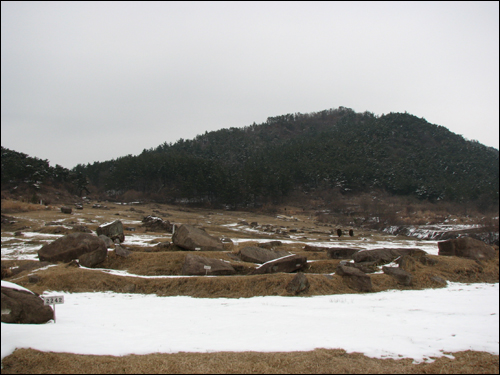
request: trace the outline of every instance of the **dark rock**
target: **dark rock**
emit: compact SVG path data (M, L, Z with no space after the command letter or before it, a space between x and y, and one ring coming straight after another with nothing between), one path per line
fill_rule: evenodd
M236 273L235 269L227 262L221 260L202 257L194 254L187 254L182 268L181 275L232 275ZM209 266L211 269L205 269L205 266Z
M464 237L455 239L439 242L438 245L439 250L438 255L445 256L454 256L466 258L480 261L483 260L488 260L494 258L496 253L493 247L479 240L468 237Z
M302 292L306 292L309 288L310 285L308 280L305 274L301 272L298 272L287 286L285 290L289 293L295 294L296 295Z
M337 234L339 238L342 236L342 230L341 229L337 229Z
M103 240L107 248L113 248L114 246L114 244L112 240L108 237L102 234L97 237Z
M346 262L341 264L349 267L353 267L358 269L365 273L373 273L378 271L379 270L376 263L374 262L363 262L357 263Z
M386 264L391 262L397 258L403 255L410 255L416 258L418 258L428 253L424 251L419 249L395 248L380 248L382 249L363 250L359 251L353 255L353 258L356 263L369 261L377 263L379 265Z
M132 253L132 252L122 247L122 246L117 244L116 246L115 244L115 253L117 256L126 257L124 258L129 257Z
M290 253L285 251L276 251L253 246L249 246L241 249L238 254L241 260L246 262L261 263L265 263L271 260L283 257L283 256L290 255Z
M307 264L307 258L303 256L297 255L291 255L269 261L263 264L251 272L250 274L261 274L272 273L285 272L287 273L296 271L304 268Z
M91 268L105 261L107 256L107 250L106 248L104 252L101 248L92 252L83 254L78 258L79 264L84 267Z
M351 267L339 264L336 270L336 274L341 276L346 277L349 287L362 292L369 292L373 291L373 287L372 282L370 276L366 274L360 270L354 267Z
M120 220L116 220L112 222L100 225L96 230L97 235L105 235L111 239L112 240L118 239L120 242L124 242L124 238L125 238L123 230L123 225L121 221Z
M410 286L412 282L412 275L408 272L398 267L389 267L383 266L382 269L384 273L389 275L396 279L399 283L406 286Z
M43 246L38 252L39 261L48 261L53 263L60 262L68 262L74 259L78 259L84 254L96 251L100 251L104 257L107 255L107 249L105 243L99 238L91 234L78 232L76 233L71 233L54 241L49 244Z
M359 249L351 248L329 248L327 251L328 256L332 259L352 259L354 254L359 251Z
M221 242L217 239L211 236L203 230L190 225L184 224L177 228L176 228L175 232L172 237L172 240L175 245L183 249L188 250L216 251L224 251L223 246Z
M43 300L37 295L31 292L2 286L1 289L1 321L5 323L38 324L43 324L54 318L54 314L52 309L49 305L45 306Z
M168 220L164 220L159 217L149 215L145 217L144 217L142 221L143 222L142 227L146 227L146 231L161 232L165 232L172 233L173 227L173 225Z
M60 208L60 209L62 213L71 214L72 212L72 208L70 207L64 206Z

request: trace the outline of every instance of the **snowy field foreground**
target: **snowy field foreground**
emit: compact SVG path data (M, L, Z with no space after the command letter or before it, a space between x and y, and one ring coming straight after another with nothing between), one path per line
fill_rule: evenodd
M56 322L37 325L1 323L1 359L19 348L32 348L37 350L83 354L124 356L130 354L231 351L308 351L317 348L344 349L348 352L360 352L370 357L385 358L412 358L418 362L445 355L449 352L472 350L499 354L499 284L472 284L450 283L446 288L414 291L389 291L376 293L301 297L281 297L273 296L233 299L218 298L162 297L152 295L105 293L76 293L52 292L47 295L64 295L64 304L56 306Z

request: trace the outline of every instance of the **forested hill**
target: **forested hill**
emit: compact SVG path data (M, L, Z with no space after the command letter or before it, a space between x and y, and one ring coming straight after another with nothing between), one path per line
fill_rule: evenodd
M498 205L499 177L499 151L474 141L469 141L441 126L430 124L424 119L405 113L392 113L378 117L369 112L357 113L347 108L342 107L309 114L290 114L269 118L264 124L255 124L242 128L233 128L204 133L191 140L180 140L172 145L166 143L135 156L130 155L109 161L77 166L72 172L87 175L91 184L101 189L124 192L131 189L164 200L186 199L223 204L242 205L270 201L278 201L293 191L309 192L319 189L338 189L344 193L364 192L379 189L397 195L413 195L427 200L480 201Z

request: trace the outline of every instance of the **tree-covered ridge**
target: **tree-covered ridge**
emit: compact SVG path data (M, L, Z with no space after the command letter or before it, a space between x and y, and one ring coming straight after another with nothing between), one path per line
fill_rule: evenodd
M36 157L32 157L26 154L8 149L1 146L1 180L2 188L8 186L12 187L19 184L24 184L31 188L35 191L39 190L42 185L46 184L60 186L73 192L79 194L86 189L87 181L85 175L67 169L57 164L53 168L47 159L40 159Z
M244 205L279 200L292 192L311 192L317 189L335 189L345 193L367 192L374 189L383 190L395 195L414 196L432 201L441 200L462 202L481 201L483 205L498 205L499 169L499 155L498 150L467 140L443 127L431 124L424 119L405 113L392 113L378 117L369 112L357 113L347 108L342 107L309 114L290 114L269 118L265 123L239 128L223 129L199 135L191 140L180 140L173 144L164 143L155 148L149 149L136 156L129 155L108 161L76 166L72 173L85 175L99 189L118 192L133 190L159 200L170 201L181 199L218 204Z

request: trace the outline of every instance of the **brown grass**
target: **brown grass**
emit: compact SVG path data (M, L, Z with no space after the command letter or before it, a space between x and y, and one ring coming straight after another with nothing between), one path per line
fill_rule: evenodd
M147 278L112 275L98 268L92 270L73 267L62 264L43 270L32 271L33 266L25 266L26 270L8 279L40 294L47 290L73 292L111 291L118 292L129 292L170 296L182 295L207 298L233 298L274 295L287 296L286 287L295 274L282 273L262 275L244 275L254 264L233 261L229 252L196 252L201 255L212 258L229 260L240 265L242 274L234 276L162 278ZM454 282L499 282L499 263L497 258L479 263L472 260L455 257L429 256L439 261L435 266L428 266L416 262L411 286L403 286L390 276L383 274L371 274L374 292L392 289L411 290L442 287L440 283L433 280L435 276ZM101 267L127 271L134 274L155 276L164 275L179 275L187 252L132 253L129 258L120 258L110 251L108 258ZM319 260L308 264L309 268L305 271L311 287L301 296L353 293L359 292L349 287L347 281L341 276L333 273L340 260ZM37 273L41 280L35 284L30 284L28 276L31 272ZM10 267L32 261L2 261L4 266Z
M56 209L55 207L29 203L2 199L1 202L1 213L15 213L24 212L37 211L49 209Z
M320 349L304 352L272 352L268 353L256 352L177 353L171 354L128 355L123 357L84 355L65 353L42 352L31 349L17 349L14 353L4 358L2 373L9 374L22 374L45 373L59 374L96 373L182 373L204 374L221 373L266 373L270 374L289 373L303 374L314 373L376 373L385 374L444 373L448 374L489 373L499 373L499 356L483 352L467 351L453 353L455 359L440 357L431 363L424 362L416 364L410 359L379 359L367 357L359 353L348 353L340 349Z

